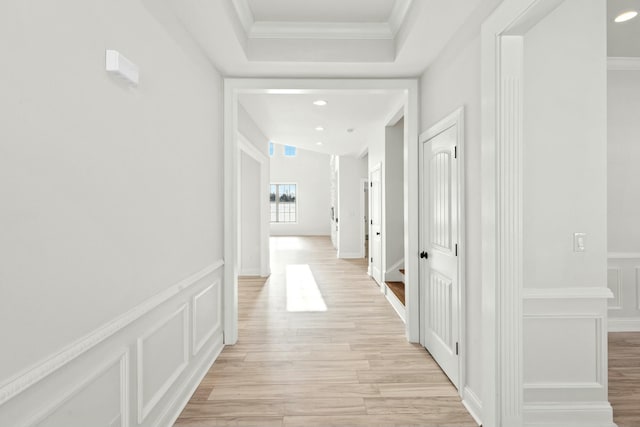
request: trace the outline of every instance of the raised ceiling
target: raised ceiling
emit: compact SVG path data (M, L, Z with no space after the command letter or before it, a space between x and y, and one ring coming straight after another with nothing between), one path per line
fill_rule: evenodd
M360 23L367 22L383 23L388 21L395 4L395 0L304 0L244 0L248 5L255 21L292 22L309 22L313 23L322 22Z
M620 13L631 10L635 10L640 12L640 0L607 0L607 10L608 16L607 20L608 30L608 56L613 57L640 57L640 16L626 22L620 23L615 23L614 20Z
M324 153L342 155L360 155L373 140L383 137L385 125L401 107L403 96L402 92L366 93L344 93L334 91L320 94L241 94L238 100L260 128L270 140L278 144L289 145ZM312 104L317 99L326 100L329 104L321 108ZM324 127L323 131L316 131L317 126Z

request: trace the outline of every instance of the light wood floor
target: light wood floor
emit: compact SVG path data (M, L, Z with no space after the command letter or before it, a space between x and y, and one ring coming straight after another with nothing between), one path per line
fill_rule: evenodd
M337 260L329 238L272 237L272 276L267 280L243 278L239 285L239 344L225 349L194 394L174 426L183 427L235 425L260 426L384 426L402 425L471 427L476 425L461 403L456 390L424 349L406 342L403 324L376 285L366 274L365 260ZM323 300L327 311L291 311L287 310L323 310ZM323 298L317 298L318 289Z
M615 423L620 427L640 427L640 332L623 332L621 333L609 333L609 400L613 407Z

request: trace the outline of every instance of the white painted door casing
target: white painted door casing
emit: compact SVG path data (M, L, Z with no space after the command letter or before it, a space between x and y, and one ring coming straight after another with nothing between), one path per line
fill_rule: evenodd
M382 271L382 238L381 234L382 230L382 182L381 178L382 168L380 163L370 172L370 233L369 233L371 274L375 281L381 286L383 278Z

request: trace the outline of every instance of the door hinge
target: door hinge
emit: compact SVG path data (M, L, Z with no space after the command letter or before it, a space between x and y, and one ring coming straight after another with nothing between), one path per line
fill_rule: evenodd
M455 244L455 256L458 256L458 244Z
M373 258L371 256L370 260L371 264L373 262Z
M371 189L373 187L373 183L371 181L370 185Z
M456 342L456 355L459 355L459 344L460 343Z
M457 146L454 146L454 158L457 159Z
M373 221L371 219L370 222L371 226L373 223Z

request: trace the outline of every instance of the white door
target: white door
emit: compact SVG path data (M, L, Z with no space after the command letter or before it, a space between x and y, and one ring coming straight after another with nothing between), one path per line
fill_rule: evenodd
M382 249L381 226L382 207L381 192L381 165L378 165L370 174L370 221L370 232L369 236L370 248L370 257L371 275L378 284L382 284Z
M456 153L457 125L453 125L423 142L421 164L422 173L421 198L422 223L421 248L421 287L424 297L424 345L455 386L459 386L459 372L458 353L460 306L458 267L458 177Z

